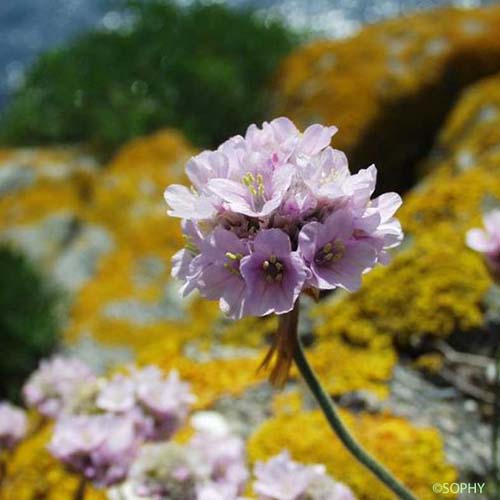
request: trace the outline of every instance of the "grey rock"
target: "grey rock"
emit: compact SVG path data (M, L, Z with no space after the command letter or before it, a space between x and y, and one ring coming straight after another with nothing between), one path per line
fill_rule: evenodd
M461 472L464 481L474 477L486 477L489 468L490 458L490 428L481 419L477 411L471 411L471 402L467 400L454 388L443 388L437 387L428 381L418 372L412 369L398 364L394 370L392 379L390 396L387 401L380 402L381 408L390 410L393 414L407 418L415 424L420 426L437 428L442 435L447 459Z
M255 387L248 390L240 397L236 398L229 396L222 396L214 405L213 409L224 416L233 430L242 437L248 438L253 431L261 424L271 416L271 405L273 393L272 387L267 383L262 383Z
M9 227L0 234L0 240L11 244L18 248L34 261L43 265L44 263L53 261L54 259L66 245L67 241L72 239L76 229L76 221L73 214L66 212L60 212L52 214L44 219L33 224L14 226Z
M37 177L35 170L25 165L20 165L14 163L10 164L4 165L0 168L0 197L11 194L34 184Z
M178 283L173 282L169 282L164 286L163 295L159 301L154 303L144 302L135 298L131 298L109 302L103 307L102 316L112 319L124 320L140 326L150 325L162 321L177 319L183 319L187 301L181 302Z
M79 289L94 275L99 258L110 251L114 246L112 238L108 231L100 227L91 225L84 225L78 234L56 259L52 271L53 276L58 284L68 290L75 292Z
M33 262L37 264L64 289L71 292L77 291L94 273L98 259L113 248L113 241L111 235L105 230L97 226L80 222L72 213L60 212L51 215L42 220L32 224L9 227L0 233L0 242L7 243L17 248L28 256Z
M125 364L132 363L134 359L134 354L132 350L126 347L111 347L100 343L93 338L87 333L83 333L78 340L70 345L65 346L64 353L68 355L77 357L86 363L98 374L104 374L111 368L120 364Z

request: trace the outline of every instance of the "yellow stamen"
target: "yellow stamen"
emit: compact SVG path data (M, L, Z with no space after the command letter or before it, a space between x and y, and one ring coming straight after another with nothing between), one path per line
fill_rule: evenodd
M244 256L240 253L236 253L236 254L230 252L226 252L225 256L229 259L234 261L238 260L242 260L240 259Z

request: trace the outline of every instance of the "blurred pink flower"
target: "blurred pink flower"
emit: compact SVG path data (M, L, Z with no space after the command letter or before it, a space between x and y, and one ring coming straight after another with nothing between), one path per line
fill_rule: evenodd
M148 367L141 371L137 371L134 376L134 381L136 385L136 398L142 414L142 422L144 437L148 440L161 440L168 439L183 424L187 417L192 404L195 400L195 396L191 393L189 384L182 381L176 371L171 371L166 379L161 372L153 367Z
M49 451L64 464L79 473L98 487L108 487L121 482L126 478L131 464L136 455L140 441L136 435L134 423L130 418L108 414L95 415L63 416L56 424L53 436L48 446Z
M256 462L254 469L255 480L254 490L260 500L301 500L305 498L309 500L355 500L354 496L348 487L335 481L327 474L324 465L304 465L292 460L288 452L284 451L267 462Z
M197 500L197 487L203 476L203 464L184 447L176 443L171 442L167 443L149 444L143 446L137 459L131 469L129 479L132 491L140 497L146 497L152 500Z
M136 403L135 393L136 391L136 387L132 379L120 374L115 376L104 385L97 396L96 404L99 409L110 412L119 413L126 412L132 410Z
M233 498L242 493L249 475L246 464L246 449L244 441L232 433L223 417L215 412L200 412L192 417L191 423L196 432L189 443L189 448L199 455L204 464L208 467L208 472L212 485L222 485L225 492L231 492Z
M53 418L57 417L61 412L69 397L73 396L77 389L84 384L95 381L95 375L87 365L77 359L61 357L58 356L51 359L41 361L39 368L31 375L23 389L23 395L27 405L36 408L39 412L45 416Z
M483 218L484 225L484 229L477 228L469 230L466 236L467 245L471 248L483 254L488 265L493 275L496 279L500 279L500 208L485 214Z
M27 431L27 418L25 412L21 409L7 402L0 402L0 451L7 449L12 449L19 441L23 439Z

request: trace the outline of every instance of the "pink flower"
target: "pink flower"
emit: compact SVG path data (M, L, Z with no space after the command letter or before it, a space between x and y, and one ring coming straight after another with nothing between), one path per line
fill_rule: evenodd
M253 252L248 256L242 259L240 269L246 284L245 310L248 315L262 316L274 312L278 314L289 312L292 308L303 287L308 275L308 271L298 252L292 252L290 240L286 233L279 229L270 229L259 232L253 242Z
M74 416L64 416L57 422L52 439L48 446L49 451L60 461L92 482L98 487L108 487L122 482L126 477L130 466L137 452L139 441L136 435L133 421L128 418L107 414L102 415Z
M22 409L18 408L7 402L0 402L0 452L6 449L12 449L19 441L23 439L27 431L27 418L25 413Z
M186 169L192 187L170 186L165 193L169 214L183 219L183 230L188 240L186 247L175 255L173 261L173 275L183 282L183 296L197 288L207 299L219 300L221 309L232 319L250 315L284 314L292 310L301 292L311 288L315 291L340 287L355 291L360 285L361 276L378 263L388 263L388 250L400 244L403 234L399 222L393 217L402 200L393 192L372 199L376 184L377 170L373 165L351 176L345 154L330 147L330 142L337 129L314 124L301 133L289 119L280 117L259 127L251 124L244 137L237 136L228 140L215 151L204 151L189 161ZM334 252L328 251L330 244L335 245ZM341 229L336 226L337 220L343 223ZM324 246L327 250L323 258L321 252Z
M42 361L37 371L32 374L23 388L23 393L27 406L36 408L39 412L48 417L54 418L60 414L68 400L75 392L80 387L84 384L95 381L95 376L91 369L85 364L77 359L60 357L55 357L51 359Z
M238 495L238 492L234 485L227 483L206 482L197 487L197 500L243 500L243 498Z
M325 466L319 465L304 465L292 460L288 452L285 451L266 462L257 462L254 469L255 480L254 485L254 490L260 500L301 500L305 498L309 500L356 500L349 488L335 481L326 474Z
M278 208L282 201L290 185L293 174L293 167L286 165L273 169L268 167L262 155L253 151L246 159L238 181L227 179L214 179L209 182L208 188L224 202L230 211L252 217L265 217Z
M208 467L208 473L212 485L223 485L225 493L231 491L233 498L242 492L248 477L248 473L246 465L246 451L244 441L230 432L229 427L222 416L214 412L200 412L192 417L191 422L196 432L189 444L189 448L199 455L204 464Z
M483 254L490 270L495 278L500 279L500 209L496 209L484 215L483 219L485 229L478 228L469 230L466 236L467 245L471 248Z
M198 458L189 453L187 449L178 444L170 442L159 444L150 444L143 446L137 459L131 469L129 479L133 491L140 497L146 497L152 500L197 500L197 486L203 478L203 465Z
M248 254L249 250L246 242L238 237L232 232L218 227L205 242L198 260L199 271L194 279L201 294L209 299L215 300L219 299L221 308L231 316L241 316L240 309L244 303L243 298L245 290L245 284L240 271L240 265L242 258Z
M303 227L299 235L299 251L312 272L312 277L308 280L311 286L321 289L333 289L339 286L350 291L355 291L361 286L361 274L375 265L377 257L375 249L367 243L354 237L353 219L350 212L344 208L332 213L323 223L317 222L310 222Z
M189 384L181 381L177 372L173 370L165 380L160 371L150 367L135 373L136 396L139 407L139 423L146 439L155 441L167 439L185 422L191 405L196 400L189 388Z
M133 380L123 375L116 375L111 380L106 383L99 393L96 400L96 405L99 409L110 412L120 413L132 410L136 403L135 393L136 387Z

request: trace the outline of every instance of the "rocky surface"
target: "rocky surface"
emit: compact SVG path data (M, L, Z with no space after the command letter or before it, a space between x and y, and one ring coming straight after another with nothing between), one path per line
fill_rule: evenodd
M500 204L500 77L492 77L469 86L460 96L427 158L412 168L424 179L406 195L401 218L408 240L389 266L371 272L358 294L334 294L315 305L305 302L301 327L313 363L330 392L347 410L344 415L360 436L426 499L439 498L430 491L432 479L484 480L489 468L489 418L491 414L491 372L492 332L498 321L500 300L480 257L465 247L464 232L480 223L482 210ZM324 429L309 400L302 402L296 375L285 392L277 395L265 382L265 373L255 373L276 326L272 319L229 322L219 314L217 305L195 297L182 302L169 275L170 256L183 244L177 221L166 217L162 192L168 183L183 181L183 163L195 151L176 131L168 130L129 143L102 169L84 150L44 150L0 151L0 239L24 251L71 296L65 333L66 349L92 361L100 370L136 359L141 364L154 363L166 370L176 368L192 385L199 398L197 408L215 408L225 414L239 433L251 437L253 459L267 453L288 440L295 451L326 462L366 500L385 499L341 451L332 458L325 443ZM489 22L500 17L499 8L488 11L450 11L448 25L423 13L410 26L398 20L368 28L354 41L316 43L292 56L281 74L285 110L303 122L315 119L342 123L348 134L338 140L353 151L362 141L370 125L398 110L401 120L412 118L414 128L424 129L435 100L443 96L442 69L460 54L469 54L466 83L494 69L500 61L500 40ZM402 123L400 132L384 126L377 132L389 146L380 152L401 160L405 142L398 139L409 130ZM410 115L401 115L400 104L409 96L420 95L430 85L435 91L425 106L409 107ZM346 63L352 55L370 60L364 65ZM478 54L488 48L486 63ZM31 465L28 449L22 459ZM316 73L312 77L309 65L315 63ZM475 359L472 369L463 359Z
M427 381L417 372L407 367L397 366L394 370L390 386L391 392L389 399L381 405L396 415L402 416L421 426L437 428L442 435L447 458L463 474L462 479L471 481L478 477L484 477L488 474L491 460L490 439L491 429L480 417L478 413L479 406L476 400L466 398L460 391L452 387L439 387Z
M414 167L416 161L426 156L440 127L461 89L482 77L493 74L500 69L500 39L496 28L500 19L500 7L493 6L489 8L468 10L451 8L391 20L369 26L354 37L338 41L321 40L313 42L292 54L283 64L275 89L276 106L273 114L284 114L304 125L316 122L336 124L340 130L333 143L340 149L348 151L352 167L357 170L374 162L381 170L382 192L387 188L406 189L412 186L417 176Z

